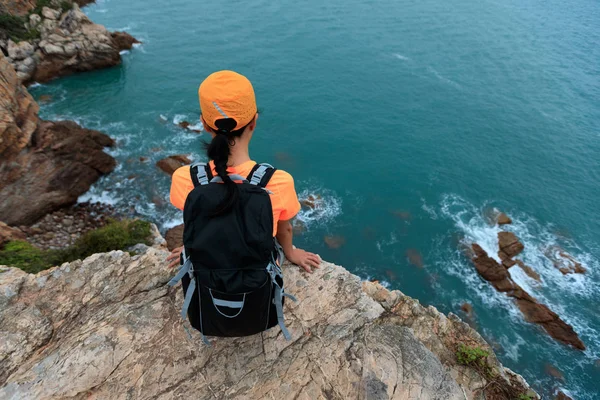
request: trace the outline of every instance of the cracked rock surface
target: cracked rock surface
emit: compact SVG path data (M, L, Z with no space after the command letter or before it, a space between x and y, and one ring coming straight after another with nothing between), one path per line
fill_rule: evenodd
M96 399L155 398L167 399L184 397L193 392L195 398L240 399L447 399L481 398L486 382L474 370L455 364L456 343L474 344L490 349L481 337L454 315L446 316L397 291L389 291L376 283L364 282L341 267L326 262L310 276L293 265L284 265L286 290L298 297L299 303L286 302L286 323L292 335L290 342L283 338L278 328L247 338L213 338L211 347L204 346L193 328L188 338L179 313L183 301L180 287L170 288L166 285L173 272L165 267L166 252L163 248L145 247L140 254L132 257L121 251L99 254L33 275L14 268L0 266L0 398L41 399L76 398ZM490 364L502 379L527 387L522 378L501 366L491 350Z

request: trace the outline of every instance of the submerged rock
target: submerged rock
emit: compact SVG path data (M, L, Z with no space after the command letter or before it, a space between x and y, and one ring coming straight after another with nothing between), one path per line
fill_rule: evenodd
M516 260L516 265L517 263L522 270L530 277L535 280L539 282L541 282L541 278L539 274L532 268L529 266L525 264L520 260Z
M459 343L467 343L491 351L487 361L499 384L509 386L518 394L529 390L522 378L501 365L486 342L474 331L452 314L447 317L432 307L425 307L398 291L390 291L377 284L364 282L340 267L325 262L312 274L305 274L296 266L284 264L286 289L299 299L299 303L286 302L286 322L293 339L287 342L276 327L262 334L241 338L217 338L211 347L203 346L197 333L191 330L192 338L187 338L179 313L183 301L181 288L166 286L173 273L165 267L166 251L150 247L133 257L121 251L99 254L33 275L5 266L0 274L0 317L3 322L3 353L9 356L0 359L0 398L45 399L74 397L117 398L128 392L137 399L176 398L191 393L197 398L253 399L273 398L406 399L412 398L472 399L489 389L488 381L472 368L457 364L455 352Z
M406 256L408 260L411 264L420 268L424 267L424 263L423 258L421 254L417 249L410 248L406 250Z
M545 256L551 260L555 268L559 270L563 275L575 273L583 274L586 273L586 269L582 265L582 264L575 260L574 257L569 254L558 246L552 246L545 250Z
M546 374L552 377L564 382L565 380L563 373L557 368L551 364L547 363L546 363L544 367L544 370Z
M325 235L324 240L327 246L331 249L338 249L342 247L345 243L346 241L344 237L342 236L337 235L335 236L326 236Z

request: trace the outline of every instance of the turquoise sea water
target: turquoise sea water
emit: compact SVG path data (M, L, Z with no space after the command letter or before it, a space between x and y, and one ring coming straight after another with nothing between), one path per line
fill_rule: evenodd
M308 228L295 242L364 277L377 279L445 312L459 313L464 301L473 303L476 329L495 346L502 363L520 373L546 397L560 387L577 399L600 398L600 305L600 223L597 209L600 197L600 3L594 0L504 0L404 1L342 0L294 2L253 0L227 2L104 0L85 9L93 20L113 30L127 30L145 43L124 55L122 67L78 75L31 88L34 96L53 95L51 102L42 106L42 116L52 119L74 119L91 128L101 129L117 139L119 146L110 152L121 162L116 172L99 182L85 198L102 199L150 217L164 229L180 222L180 214L168 204L169 178L153 166L158 159L181 152L203 160L200 141L207 136L182 131L173 122L198 120L197 88L202 79L217 69L233 69L247 75L254 84L261 114L250 152L256 160L270 162L293 173L301 197L319 193L323 199L318 210L303 210L299 218ZM510 214L516 222L510 228L525 242L524 260L543 277L539 285L515 267L510 271L517 282L574 326L589 349L580 353L555 342L536 326L526 323L512 302L481 280L461 251L461 242L477 241L492 251L498 229L487 224L484 216L494 206ZM544 255L544 248L557 243L583 263L589 272L583 276L563 276ZM328 248L323 239L326 235L344 236L345 244L338 250ZM562 381L547 375L546 364L557 366L565 376Z

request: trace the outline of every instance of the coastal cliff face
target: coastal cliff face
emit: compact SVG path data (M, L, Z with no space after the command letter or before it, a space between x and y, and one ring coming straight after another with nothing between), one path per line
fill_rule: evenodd
M44 82L54 78L78 72L93 70L117 65L121 62L120 51L130 49L138 41L125 32L110 32L103 26L92 22L80 9L77 3L61 2L53 8L43 7L40 12L30 7L24 13L16 10L24 10L25 2L5 1L0 9L6 13L24 17L23 27L26 31L26 39L13 37L9 34L4 38L0 37L0 47L17 72L18 79L25 84L35 81Z
M37 114L39 107L19 81L13 68L2 54L0 54L0 199L0 220L9 225L20 225L31 224L46 214L63 206L73 204L99 177L112 171L116 165L116 161L103 151L105 147L114 145L113 140L103 133L82 128L78 124L68 121L53 122L40 120Z
M195 330L188 338L179 314L182 301L181 289L166 286L173 272L166 269L164 259L168 253L161 247L138 247L139 256L117 251L96 255L31 276L16 268L0 267L0 333L4 339L0 345L0 398L44 399L57 398L176 398L192 394L197 398L257 399L268 398L301 399L460 399L505 398L498 387L524 394L529 390L522 378L501 366L484 340L455 315L445 316L432 307L425 307L398 291L389 291L376 283L364 282L341 267L324 262L314 274L306 274L294 265L285 265L286 289L299 298L299 303L286 302L286 320L293 339L287 343L276 327L262 334L244 338L216 338L210 347L203 346ZM485 365L493 373L486 377L470 367L457 364L456 351L460 344L480 347L490 352Z

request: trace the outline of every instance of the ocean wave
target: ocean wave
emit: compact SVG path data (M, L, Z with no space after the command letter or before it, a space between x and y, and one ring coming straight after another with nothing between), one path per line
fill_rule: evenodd
M333 191L320 188L305 189L297 195L303 207L295 218L305 226L308 231L313 225L323 225L328 223L342 213L342 201Z
M118 197L114 194L108 191L100 191L96 188L92 187L89 191L80 196L77 200L78 203L89 202L94 203L98 202L111 205L115 205L119 203L123 198Z
M412 60L408 57L398 53L394 53L393 56L400 60L405 61L409 61Z

